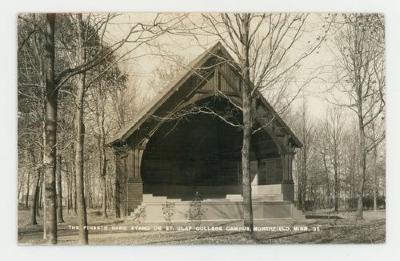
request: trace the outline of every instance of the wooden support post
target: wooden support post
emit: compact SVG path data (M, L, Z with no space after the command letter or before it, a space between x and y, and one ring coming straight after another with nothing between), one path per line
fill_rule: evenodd
M293 162L294 152L292 152L288 154L288 177L289 181L293 182L293 172L292 174L293 168Z
M289 173L288 154L284 153L285 154L281 154L282 166L282 183L284 184L288 182L289 180Z
M285 147L281 152L282 166L282 191L284 198L284 200L293 201L294 199L294 185L292 177L292 161L294 153L294 149L287 135L285 135L283 139L283 143Z
M114 147L114 151L116 163L115 189L115 209L116 217L118 218L126 216L127 212L126 205L126 190L127 182L126 175L127 177L126 168L126 162L125 162L127 155L126 146L119 147Z
M279 150L281 160L282 164L282 184L285 184L288 180L288 170L287 151L288 139L287 135L283 136L285 137L279 138L281 142L281 146Z
M141 176L141 165L144 148L138 147L131 149L128 153L127 162L126 160L127 166L127 178L128 176L127 185L127 195L126 193L127 201L127 211L129 215L133 210L142 203L143 199L143 184Z

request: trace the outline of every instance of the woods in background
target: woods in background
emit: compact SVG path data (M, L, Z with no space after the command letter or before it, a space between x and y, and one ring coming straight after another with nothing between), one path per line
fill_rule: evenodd
M303 100L300 128L299 133L305 143L297 161L299 179L298 194L299 202L308 201L308 206L300 206L307 209L318 207L319 200L338 211L339 205L344 208L357 209L356 218L362 218L364 207L377 209L378 204L384 208L385 200L385 153L384 144L385 134L384 119L385 97L384 27L384 21L382 15L372 14L345 14L338 23L340 29L333 41L337 49L335 53L336 63L334 68L335 80L328 90L330 95L326 98L332 106L328 110L324 121L317 124L307 117L306 100ZM316 184L307 184L306 179ZM350 113L347 117L343 113ZM314 147L311 151L309 146Z
M362 218L363 208L385 208L385 139L384 116L385 100L384 17L374 14L328 15L312 42L303 40L309 15L267 14L213 14L201 15L194 20L191 14L155 15L147 22L131 22L127 31L111 38L108 31L112 23L120 17L114 14L23 14L18 17L18 202L20 208L30 209L30 224L37 225L37 215L44 215L44 235L50 243L57 244L57 223L63 223L63 211L76 213L80 228L79 243L88 244L87 209L97 209L104 218L125 216L119 205L120 181L116 176L114 154L106 144L109 138L133 119L137 111L144 105L138 97L141 87L138 79L122 66L124 61L152 55L164 61L149 82L157 92L183 69L185 57L172 58L171 50L164 51L158 40L165 35L194 38L201 47L203 36L223 43L238 62L243 87L243 138L242 161L245 225L252 226L250 167L250 139L253 131L252 120L254 90L260 90L276 107L303 142L303 148L296 154L294 175L297 207L305 211L318 209L357 210L357 218ZM312 74L294 87L290 85L307 59L319 51L323 45L331 43L334 47L335 65L331 69L335 79L326 86L324 99L329 103L323 118L317 118L311 114L307 86L316 76ZM304 47L299 52L297 44Z
M111 204L106 197L113 198L113 184L111 176L107 181L107 172L113 173L112 169L107 170L107 155L105 142L111 131L115 131L115 126L122 125L121 121L129 120L127 110L115 110L121 107L131 108L126 90L126 77L118 67L118 61L125 57L126 53L115 54L128 40L130 44L129 53L162 32L154 28L158 26L156 21L150 25L132 24L131 30L122 38L107 44L103 38L109 21L114 17L113 15L85 16L81 14L71 15L34 15L20 15L19 22L18 75L19 113L19 151L24 151L24 146L30 146L31 156L43 155L43 160L31 159L34 165L27 172L36 171L30 175L35 177L35 194L40 193L46 213L45 236L49 235L49 242L57 243L56 207L59 209L59 221L62 221L62 183L66 188L68 201L66 205L78 214L80 229L80 243L88 244L86 210L87 206L96 207L102 204L103 215L107 217L107 204ZM32 224L36 223L35 217L38 197L34 196L32 200ZM59 205L56 201L56 166L59 165L58 185ZM94 159L99 159L99 173L91 171ZM99 157L92 157L95 152L99 152ZM43 180L44 184L41 188L39 180ZM86 134L86 128L90 128L90 133ZM101 186L98 180L95 175L99 175ZM118 95L126 98L117 99ZM30 197L27 192L25 198ZM98 191L97 187L104 188ZM111 97L108 93L114 93ZM60 159L57 165L57 157ZM32 186L28 182L27 187Z

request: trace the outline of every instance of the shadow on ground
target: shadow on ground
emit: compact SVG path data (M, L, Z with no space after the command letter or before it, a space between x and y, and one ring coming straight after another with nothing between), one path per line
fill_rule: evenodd
M342 212L337 215L326 215L326 213L307 213L307 220L279 219L260 221L255 221L255 227L259 229L251 234L240 230L242 222L222 222L178 223L170 224L173 229L167 230L165 224L140 224L131 219L123 220L112 217L104 218L95 210L89 210L88 215L88 224L94 230L89 230L89 243L95 245L121 245L174 244L178 245L209 244L304 244L339 243L343 244L350 243L385 243L385 211L364 211L364 220L356 221L352 212ZM18 244L38 245L47 243L43 239L43 225L29 225L29 210L20 210L18 214ZM72 213L65 213L65 223L59 224L58 237L58 243L62 245L78 245L78 231L70 228L77 225L77 217ZM42 224L41 215L37 223ZM187 230L190 225L192 230Z

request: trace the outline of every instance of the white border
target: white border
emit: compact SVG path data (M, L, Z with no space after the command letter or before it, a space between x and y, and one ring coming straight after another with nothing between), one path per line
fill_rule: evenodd
M50 0L44 1L15 0L2 2L0 17L1 36L0 41L0 86L1 90L0 97L0 172L2 176L0 184L0 256L2 260L31 260L31 258L46 260L112 260L123 258L132 259L152 258L160 260L169 260L186 259L203 261L207 258L214 260L222 260L226 258L237 260L287 260L291 259L344 260L357 258L395 260L400 248L400 225L400 195L398 187L400 183L399 173L400 123L399 113L400 109L400 51L400 2L395 0L334 0L330 1L316 0L291 0L263 1L247 0L243 1L233 0L180 0L149 0L145 1L101 0ZM50 11L62 12L93 11L188 11L196 12L211 11L299 11L320 12L331 11L352 12L356 11L384 13L386 17L387 41L387 139L387 243L382 245L270 245L240 246L147 247L143 246L125 247L18 247L16 243L17 239L16 194L16 164L17 160L16 143L17 132L16 109L16 13L21 12L48 12Z

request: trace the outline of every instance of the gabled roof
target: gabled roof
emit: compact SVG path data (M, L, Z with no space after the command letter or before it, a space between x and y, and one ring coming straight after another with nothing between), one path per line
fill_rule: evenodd
M147 119L153 115L155 111L177 91L178 91L183 84L195 73L198 68L202 68L206 62L212 57L216 57L218 52L222 53L223 58L228 60L232 63L236 64L234 60L222 44L219 42L214 45L205 51L190 63L185 70L167 85L160 94L159 94L140 111L135 119L124 128L121 129L113 138L109 140L108 144L113 145L117 143L126 141ZM301 142L273 108L259 91L256 91L259 98L268 111L272 113L274 117L286 131L297 146L298 147L302 146Z

